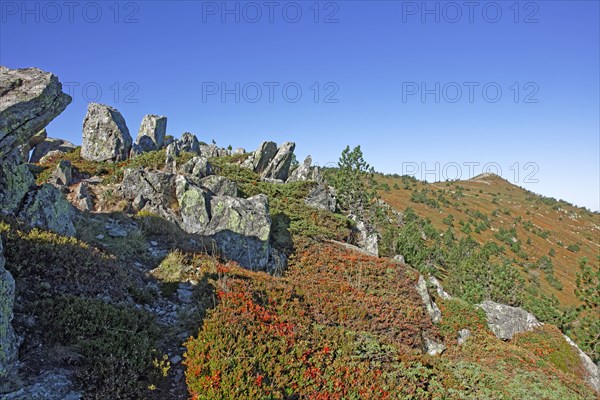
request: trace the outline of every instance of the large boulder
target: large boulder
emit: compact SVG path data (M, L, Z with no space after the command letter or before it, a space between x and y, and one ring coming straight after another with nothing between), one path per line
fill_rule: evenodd
M377 257L379 256L378 243L378 234L368 227L366 225L363 221L359 220L358 217L351 215L351 219L355 221L356 225L354 229L354 234L356 235L357 245L365 250L372 255Z
M434 324L440 323L442 319L442 315L440 310L436 303L430 297L426 282L423 276L419 275L418 282L416 286L416 289L422 300L425 306L426 310Z
M179 140L176 141L177 147L178 152L188 152L196 154L200 154L200 145L198 139L193 133L185 132Z
M285 181L288 179L290 167L293 159L293 154L295 147L295 143L291 142L286 142L281 145L274 157L262 173L261 176L264 179L272 179Z
M46 138L45 140L35 146L31 155L30 162L35 163L41 162L43 158L51 152L68 153L75 150L77 146L70 142L64 140L52 138Z
M335 212L337 207L337 202L335 197L330 189L324 183L320 183L311 190L309 194L305 200L305 204L311 207L327 211Z
M123 117L119 111L109 106L96 103L90 103L83 124L83 140L82 144L81 155L84 159L92 161L123 161L128 158L132 145L132 139Z
M293 170L289 177L287 181L288 182L306 181L312 179L312 173L311 168L312 162L312 158L309 154L306 158L303 163Z
M210 145L206 144L200 144L199 147L199 151L202 156L210 158L215 157L222 157L226 156L231 155L231 152L227 149L221 148L213 144Z
M21 146L21 151L24 160L29 160L29 154L33 148L34 148L39 144L43 142L47 139L47 132L45 128L39 132L34 135L35 136L30 137L27 143Z
M198 186L183 176L177 176L176 181L176 195L179 206L181 218L181 228L188 233L196 234L203 233L207 226L210 220L208 193L202 188Z
M26 164L24 164L21 154L17 148L0 160L0 213L11 214L17 210L25 196L35 185L35 181Z
M211 219L204 233L205 235L210 236L215 240L219 249L224 257L237 261L243 267L253 270L266 270L269 266L270 245L269 240L271 229L271 220L269 212L267 195L262 194L246 199L223 196L212 197L210 201Z
M236 182L230 180L222 176L216 175L213 175L202 178L199 182L200 186L208 190L211 195L237 197L238 193L238 188Z
M489 327L498 338L506 340L512 339L515 334L530 331L537 327L542 325L534 315L519 307L514 307L490 301L486 301L478 305L485 313L487 317L487 322Z
M28 193L26 197L22 208L17 217L22 220L27 222L32 226L50 230L62 235L70 236L74 236L76 232L73 222L75 215L75 210L62 193L54 186L50 184L44 184L35 190Z
M149 146L149 143L153 143L155 149L162 149L164 145L164 140L166 135L167 119L165 116L161 116L149 114L144 117L141 123L136 141L136 144L140 145L144 148ZM148 143L141 143L145 141Z
M17 359L17 344L15 334L11 324L13 317L13 308L15 293L15 282L11 274L5 268L5 261L3 253L3 245L0 237L0 394L3 390L3 383L8 383L8 376L14 369L14 365Z
M46 127L48 123L61 113L72 100L70 96L62 92L62 86L56 76L36 68L27 68L14 70L0 65L0 158L2 158L13 150L27 143L34 136Z
M256 172L260 173L264 171L275 156L277 152L277 147L276 143L269 141L264 141L259 147L242 165L244 167L251 169Z
M123 197L129 200L133 200L142 208L147 204L155 208L166 209L170 208L176 202L174 190L175 186L175 175L166 172L158 171L146 171L141 168L134 169L129 168L124 171L124 177L120 187Z
M182 165L180 169L182 173L190 175L198 178L202 178L212 174L212 167L208 160L208 158L203 156L194 156L189 161Z

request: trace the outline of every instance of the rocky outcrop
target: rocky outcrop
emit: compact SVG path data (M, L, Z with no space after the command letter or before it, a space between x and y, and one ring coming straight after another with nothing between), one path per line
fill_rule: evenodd
M129 156L132 145L132 139L123 117L119 111L109 106L96 103L89 103L87 113L83 125L83 139L81 152L81 156L85 159L92 161L121 161L126 160Z
M365 250L370 254L377 257L379 256L378 243L378 237L377 233L372 231L368 229L364 222L363 222L356 217L351 215L350 218L356 222L356 225L354 229L354 233L356 237L357 245Z
M428 279L428 284L435 288L437 294L441 299L445 300L452 299L452 298L443 288L441 284L438 280L438 279L431 275Z
M83 394L76 390L69 371L65 370L57 369L55 370L45 371L38 376L33 378L25 385L17 391L3 395L2 400L79 400L83 398Z
M486 313L488 326L497 337L504 340L512 339L515 334L530 331L537 327L542 325L534 315L521 308L506 305L490 301L486 301L478 305Z
M77 146L70 142L64 140L52 138L46 138L44 141L35 146L29 162L35 163L42 162L42 159L47 155L52 152L56 152L55 154L63 153L68 153L75 150Z
M312 158L309 154L306 158L302 164L292 171L287 181L288 182L306 181L312 179L312 172L311 168L312 162Z
M567 336L563 335L568 344L574 347L577 351L582 363L584 369L586 374L585 379L588 384L597 392L600 393L600 366L595 364L589 356L585 353Z
M199 142L196 136L193 133L185 132L180 139L176 141L177 149L178 153L181 152L190 152L196 154L200 154L200 147Z
M13 70L0 65L0 158L4 158L8 154L19 147L28 143L30 139L47 126L47 124L63 111L72 100L70 96L62 92L62 86L57 77L50 73L44 72L36 68L29 68Z
M11 274L5 268L5 262L3 250L3 244L0 237L0 394L6 381L7 384L9 374L13 371L17 358L17 344L15 334L11 324L13 317L13 308L15 292L15 282Z
M223 148L221 148L213 144L209 145L207 144L200 144L199 147L199 153L203 156L208 158L217 157L221 157L230 155L232 153L228 150Z
M336 199L329 188L325 184L321 183L310 190L309 194L305 200L305 204L311 207L327 211L335 212L337 207L337 203Z
M277 147L276 143L269 141L264 141L259 147L242 165L243 167L251 169L257 173L261 173L264 171L275 156L277 152Z
M29 154L33 148L34 148L45 140L47 139L47 132L45 128L30 138L27 143L21 146L22 159L29 160Z
M206 189L213 195L220 196L224 196L237 197L238 193L238 188L236 182L230 180L224 177L217 175L212 175L201 179L199 182L200 186Z
M290 167L293 159L293 154L295 147L295 143L291 142L286 142L281 145L276 154L261 174L262 179L271 179L280 180L285 182L288 179Z
M74 171L71 162L64 160L60 160L57 165L55 169L49 179L49 183L52 183L58 186L67 186L71 185L74 181Z
M50 230L62 235L70 236L74 236L76 232L73 222L75 215L75 211L63 194L54 186L50 184L44 184L35 190L28 193L25 199L23 207L17 216L21 220L26 221L32 226Z
M144 149L149 147L155 149L162 149L164 146L164 140L166 135L167 119L165 116L161 116L149 114L144 117L141 123L136 140L136 143ZM148 152L152 150L144 150Z
M127 168L124 172L124 177L120 187L120 191L125 199L133 200L135 205L138 210L145 209L149 211L156 212L162 215L176 203L174 190L175 186L175 175L170 173L159 171L146 171L140 168L136 169Z
M89 190L89 186L87 182L81 182L75 186L70 196L71 202L75 207L82 211L93 211L94 207L92 197Z
M180 171L184 174L190 175L198 178L202 178L213 174L212 167L207 158L203 156L195 156L187 162L181 166Z
M30 172L26 164L24 164L19 151L17 148L0 160L0 212L6 214L11 214L18 210L25 196L35 185L34 178Z
M271 219L269 213L267 196L261 194L250 198L245 199L223 196L212 197L210 201L211 219L204 234L215 239L218 247L224 257L237 261L241 266L253 270L268 270L270 250L269 240L271 228Z
M436 324L442 321L442 315L440 310L436 303L432 300L429 294L426 281L422 275L419 275L418 284L417 282L416 289L420 296L433 323Z

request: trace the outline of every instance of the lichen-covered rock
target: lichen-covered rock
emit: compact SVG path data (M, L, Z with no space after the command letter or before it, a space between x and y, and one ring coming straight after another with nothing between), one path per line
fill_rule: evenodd
M206 144L200 144L199 147L199 153L203 156L208 158L217 157L222 157L230 155L232 153L228 150L223 148L221 148L213 144L210 145Z
M216 175L212 175L202 178L199 182L201 186L209 191L212 195L223 196L237 197L238 193L238 188L236 182L230 180L222 176Z
M62 235L70 236L74 236L76 232L73 222L75 215L75 210L58 189L50 184L44 184L35 190L28 193L23 206L17 217L22 220L27 222L32 226L50 230Z
M47 155L52 152L63 153L68 153L75 150L77 147L72 143L64 140L52 138L46 138L44 141L35 146L32 154L30 160L31 163L35 163L42 162L42 159Z
M11 69L0 65L0 159L16 149L25 144L52 121L55 117L61 113L72 100L70 96L62 92L62 86L58 79L55 75L43 71L37 68Z
M68 160L60 160L57 165L55 169L49 179L49 182L59 186L67 186L71 185L74 181L74 173L72 165Z
M94 207L93 204L93 200L89 190L89 186L87 182L81 182L75 186L71 195L71 201L73 205L77 208L82 211L93 211Z
M181 166L180 170L183 174L187 174L198 178L202 178L212 174L213 173L211 164L209 162L207 157L201 156L195 156L187 162Z
M134 169L129 168L124 171L124 177L120 187L123 197L129 200L133 200L137 198L141 198L144 204L149 203L155 207L169 208L176 202L175 195L175 175L166 172L158 171L144 171L142 168Z
M251 169L257 173L261 173L264 171L275 156L277 152L277 146L275 142L269 141L264 141L259 147L242 165L244 167Z
M311 207L316 208L327 211L335 212L337 207L337 201L332 192L326 185L321 183L314 187L309 193L309 194L305 200L305 204Z
M146 150L152 142L154 149L162 149L164 146L164 140L166 135L167 119L165 116L161 116L149 114L144 117L141 123L136 141L136 144L140 145L144 151L152 151L150 150Z
M141 154L157 150L157 148L154 142L150 137L146 136L138 137L137 142L133 144L130 153L130 158L134 157Z
M585 379L596 392L600 393L600 365L596 365L589 356L578 347L576 343L571 340L567 335L563 335L568 344L574 347L577 351L582 363L582 365L586 373Z
M176 141L177 147L178 152L190 152L196 154L200 154L199 142L196 136L193 133L185 132L179 140Z
M15 292L15 282L11 274L5 268L5 261L3 253L3 247L2 240L0 237L0 394L2 391L3 383L8 381L8 377L13 369L17 356L17 347L16 338L11 323L13 316L13 308Z
M35 136L30 137L27 143L21 146L21 150L24 160L29 160L29 155L30 151L45 140L47 139L47 133L46 129L42 129L42 130L34 135Z
M486 313L488 326L497 337L506 340L511 339L515 334L530 331L537 327L542 325L534 315L521 308L506 305L490 301L486 301L478 305Z
M241 266L253 270L266 270L269 265L270 246L269 241L271 229L271 219L269 213L267 196L261 194L250 198L245 199L223 196L213 196L210 201L211 219L204 233L205 235L210 236L215 240L219 249L224 257L238 262Z
M312 162L312 158L309 154L306 158L302 164L298 166L295 170L293 170L289 177L287 181L288 182L306 181L312 179L312 173L311 168Z
M276 154L268 165L261 174L261 177L265 179L277 179L285 182L288 179L291 163L293 159L293 154L295 147L295 143L291 142L286 142L281 145Z
M434 287L439 297L445 300L452 299L452 295L451 297L443 288L440 282L434 276L430 276L428 279L428 284L429 284Z
M124 119L120 112L114 108L106 105L95 103L90 103L83 124L83 137L81 155L84 159L92 161L123 161L128 159L132 145L132 139Z
M350 216L356 223L354 230L354 232L357 238L357 245L362 248L368 252L372 255L377 257L379 256L378 241L378 236L376 232L373 232L366 226L364 222L360 220L355 216Z
M0 160L0 213L11 214L17 210L28 191L35 186L35 182L34 178L26 164L24 164L19 151L17 148Z
M182 229L189 233L196 234L203 233L207 226L210 220L209 207L210 204L207 198L207 194L204 189L194 184L189 180L183 176L177 176L176 181L176 195L182 220L180 224Z
M416 289L420 296L426 308L427 312L430 316L431 320L434 324L440 323L442 319L442 315L440 310L436 303L432 300L429 294L426 282L422 275L419 276L418 282L416 286Z

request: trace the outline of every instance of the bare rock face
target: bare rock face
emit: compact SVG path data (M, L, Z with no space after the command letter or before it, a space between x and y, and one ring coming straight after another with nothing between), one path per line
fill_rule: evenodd
M208 158L203 156L195 156L187 162L181 166L180 170L184 173L198 178L202 178L212 174L212 167L208 160Z
M486 301L478 305L486 313L488 325L491 330L498 338L506 340L511 339L515 334L530 331L537 327L542 325L534 315L521 308L506 305L490 301Z
M311 190L309 194L305 200L305 204L311 207L327 211L335 212L337 207L337 202L335 197L330 189L324 183L320 183Z
M0 238L0 394L2 391L3 383L8 381L8 377L12 370L17 359L17 344L15 335L11 323L13 316L13 308L15 293L15 282L11 274L5 268L5 263L2 240Z
M81 156L85 159L92 161L111 161L115 162L127 160L132 146L132 139L123 117L119 111L109 106L96 103L89 103L87 113L83 125L83 139L81 152Z
M289 177L287 181L288 182L306 181L312 179L312 173L311 168L312 162L312 158L309 154L306 158L302 164L298 166L295 170L293 170Z
M262 173L261 176L264 179L273 179L280 180L285 182L288 178L291 164L295 147L295 143L291 142L287 142L282 144L274 157Z
M210 204L207 192L202 188L196 185L184 176L177 176L176 181L176 195L182 220L180 225L183 230L189 233L196 234L203 233L210 220L209 208Z
M0 65L0 158L2 158L13 150L28 143L29 140L46 127L48 123L61 113L72 100L70 96L62 92L62 86L58 79L55 75L43 71L37 68L27 68L14 70Z
M264 141L259 147L242 165L242 166L253 170L258 173L262 173L267 167L271 161L275 156L277 152L277 147L276 143L269 141Z
M7 214L11 214L17 210L26 194L35 186L35 181L26 164L25 165L17 148L0 160L0 212Z
M46 138L45 140L35 146L32 154L30 160L31 163L35 163L42 162L43 158L51 152L68 153L75 150L77 146L70 142L64 140L52 138Z
M201 179L199 183L202 187L206 189L213 195L220 196L224 196L237 197L238 193L238 188L236 182L230 180L222 176L215 175L211 175Z
M166 135L167 119L165 116L161 116L149 114L144 117L141 123L136 141L136 144L141 145L142 138L147 137L154 144L154 148L158 150L164 148L164 140Z
M586 381L596 392L600 393L600 366L595 364L590 357L577 346L568 336L564 335L564 337L568 344L574 347L577 351L581 361L586 374Z
M137 198L137 202L142 208L147 204L154 209L168 209L176 202L174 190L175 180L175 175L169 173L158 171L145 171L141 168L137 169L125 169L124 176L120 189L126 199L133 200Z
M176 141L177 147L177 152L189 152L200 155L200 145L198 139L193 133L185 132L179 140Z

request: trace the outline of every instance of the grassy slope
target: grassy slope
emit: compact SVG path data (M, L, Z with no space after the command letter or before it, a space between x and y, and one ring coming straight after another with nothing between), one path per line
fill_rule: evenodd
M586 256L592 264L598 267L600 250L600 216L562 202L552 202L512 184L498 176L484 177L472 180L426 184L418 181L411 184L409 189L404 189L402 179L388 176L378 176L376 181L389 184L390 191L380 190L379 195L394 208L401 210L411 206L419 216L430 219L433 225L442 232L449 227L443 221L449 214L453 214L457 234L461 236L459 220L466 222L472 217L466 213L473 211L480 211L491 219L491 228L480 233L471 232L471 236L480 243L495 241L507 247L493 236L499 228L515 228L523 249L529 257L528 261L517 257L517 261L523 263L533 263L543 256L548 256L550 249L554 249L556 255L551 258L554 268L554 275L563 284L563 289L559 290L549 284L541 273L540 280L542 290L546 295L554 294L563 305L577 305L578 301L574 292L579 260ZM429 194L429 198L437 198L440 190L445 192L444 197L450 201L450 205L441 204L439 209L424 204L411 201L411 195L415 189L421 191L424 187L437 193ZM546 239L528 230L523 226L528 222L532 224L536 232L550 231ZM580 250L575 252L566 249L567 245L580 244ZM453 200L453 197L461 186L463 196ZM492 216L493 210L498 210L496 217ZM532 244L526 244L529 237ZM399 189L394 189L395 184L399 185ZM524 277L529 278L525 272ZM513 254L507 250L507 254Z

